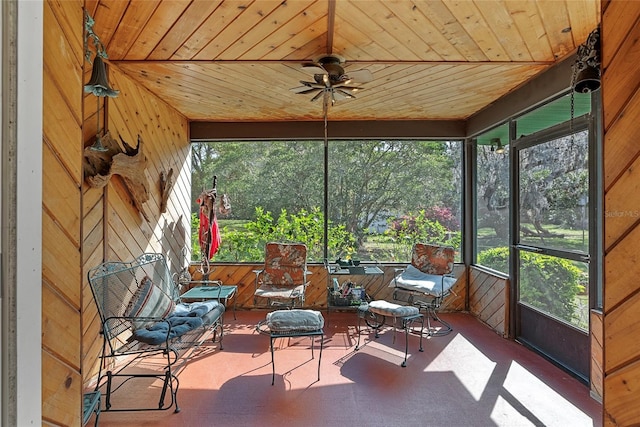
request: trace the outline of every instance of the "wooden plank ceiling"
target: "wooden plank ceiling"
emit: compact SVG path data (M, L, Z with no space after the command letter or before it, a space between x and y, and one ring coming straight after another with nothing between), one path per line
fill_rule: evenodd
M102 0L87 2L87 9L95 21L94 30L106 47L110 62L193 121L262 122L323 119L322 101L310 102L312 95L294 93L290 89L300 85L300 80L313 81L313 74L301 66L328 54L338 55L345 61L342 65L347 75L355 70L368 69L374 78L363 84L355 99L341 100L329 108L328 120L464 120L573 52L599 23L600 0L425 0L231 0L217 1L159 0Z

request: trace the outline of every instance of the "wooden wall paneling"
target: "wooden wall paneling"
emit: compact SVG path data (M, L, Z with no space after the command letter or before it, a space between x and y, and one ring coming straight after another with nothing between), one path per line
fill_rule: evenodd
M80 280L80 258L78 246L69 240L68 235L62 230L57 222L48 215L43 215L43 220L42 227L43 231L42 260L43 278L63 296L76 306L76 308L80 309L80 297L81 291ZM44 300L43 305L50 303Z
M84 237L82 247L82 265L86 266L94 253L99 252L100 256L98 263L102 261L102 247L104 239L104 223L103 219L104 211L102 200L101 198L98 203L94 204L84 217L83 226L83 231Z
M604 171L604 187L607 191L623 173L629 173L629 166L640 154L640 146L636 143L640 138L640 127L637 126L637 119L640 115L640 93L636 92L629 102L624 108L621 114L611 125L606 133L604 141L604 163L603 167Z
M102 338L100 334L101 328L101 321L97 311L91 290L87 283L83 289L82 333L82 339L81 368L83 384L83 390L93 389L95 385L95 379L97 375L100 363L100 359L95 356L101 354Z
M637 279L640 274L640 256L637 250L640 239L640 227L635 227L630 233L626 234L623 240L622 240L606 254L604 261L604 275L606 286L606 290L604 293L604 303L605 311L607 312L623 302L625 298L638 290L638 284ZM610 220L608 218L604 224L606 229Z
M73 114L78 125L81 121L82 113L82 100L80 96L83 82L81 69L84 60L83 43L83 31L84 21L81 1L46 1L43 5L44 16L43 55L44 74L53 82L57 89L56 97L67 106ZM52 94L44 91L44 98ZM70 141L70 145L77 145ZM55 111L46 111L51 114Z
M494 279L488 274L476 269L472 269L471 273L469 299L470 311L473 313L477 313L480 308L478 305L478 303L489 289L490 284Z
M636 3L632 1L624 1L611 8L607 8L604 12L602 18L601 39L606 41L608 48L602 50L602 68L607 69L615 55L618 53L618 49L623 43L625 39L640 18L640 9ZM605 5L603 1L603 11Z
M640 198L634 197L628 197L628 195L640 193L640 157L637 157L633 163L629 166L625 172L605 194L605 203L606 209L605 213L606 225L604 237L605 238L604 247L608 249L620 238L640 220Z
M253 271L262 268L261 264L218 264L212 262L209 280L220 280L225 284L238 285L238 292L236 304L238 309L254 309L253 295L255 287L255 275ZM327 295L328 275L323 265L309 265L309 269L312 273L309 277L310 283L306 293L305 304L309 308L323 309L327 307ZM385 299L392 302L393 288L388 286L393 276L393 265L387 265L382 267L385 272L384 277L376 276L367 277L361 276L343 276L339 278L341 282L349 280L365 286L372 299ZM444 310L449 311L461 311L465 309L466 277L463 266L456 266L456 275L459 279L453 287L458 296L452 295L446 300ZM193 280L202 280L201 265L193 262L188 268ZM188 285L184 290L192 286Z
M640 334L640 323L638 320L638 313L640 313L640 293L636 293L613 311L609 312L604 319L604 344L607 352L604 367L605 373L610 373L623 366L636 360L640 354L640 340L637 339Z
M127 244L131 244L131 254L139 254L148 250L150 245L154 243L152 240L153 232L149 224L134 205L124 182L119 176L112 177L108 186L108 201L107 208L109 211L109 229L115 229L115 234L110 232L109 239L122 238Z
M56 159L74 180L76 187L80 185L82 174L80 158L82 150L81 141L82 135L80 125L78 121L80 117L74 114L67 103L60 96L59 88L54 83L50 75L45 72L43 76L43 138Z
M632 364L606 375L604 386L604 426L635 426L639 425L640 411L638 404L638 397L640 394L640 361L637 361ZM605 352L608 352L607 346L609 344L605 342Z
M53 355L47 352L43 352L42 359L42 371L47 374L42 376L42 385L43 405L42 409L43 417L43 425L81 426L81 403L82 383L80 375L78 371L63 363Z
M43 144L43 164L47 166L43 168L43 194L47 196L43 198L43 202L44 208L47 212L60 227L74 245L79 249L80 243L80 201L81 195L76 181L68 174L66 170L51 150L48 144Z
M590 330L591 352L590 383L591 396L601 401L603 393L603 343L604 339L603 330L603 313L596 310L590 310Z
M43 153L42 286L42 421L54 425L80 425L82 380L80 373L81 359L81 314L82 298L80 249L81 245L81 230L82 134L83 31L84 23L81 1L51 1L43 2L43 49Z
M170 260L170 265L184 266L185 262L182 253L186 243L190 241L190 220L183 212L190 212L190 203L189 199L191 176L190 171L185 171L182 165L187 162L190 151L188 140L188 128L186 119L161 100L154 97L146 90L138 86L114 67L113 82L126 95L115 99L110 105L109 120L110 128L127 140L142 138L145 154L148 160L147 175L149 181L150 199L145 205L150 222L149 227L155 237L149 239L160 243L155 250L162 251ZM174 169L175 184L169 199L167 212L161 216L160 211L161 194L160 189L160 174L170 169Z
M637 66L637 59L640 54L640 25L634 24L630 29L619 49L615 54L602 77L602 90L604 125L606 133L613 122L620 114L624 107L635 93L640 85L640 67ZM603 28L608 28L611 24L607 21L603 21ZM610 49L603 49L608 52Z
M469 294L469 309L472 314L503 336L507 336L509 332L508 326L509 288L509 283L508 279L496 276L477 268L471 267L470 273Z
M459 277L456 283L452 288L453 294L446 298L443 304L442 311L446 312L467 311L466 305L467 283L467 279L466 274Z
M603 149L606 183L604 199L604 228L607 246L605 250L604 266L603 371L603 425L608 426L627 426L640 424L640 407L637 402L640 391L640 348L636 338L640 330L638 315L640 311L640 284L637 279L638 275L637 249L640 244L640 215L634 210L633 193L638 177L634 170L637 166L637 134L633 127L637 126L640 79L640 69L636 66L640 60L640 9L636 2L607 2L602 22L602 56L605 62L602 79L602 94L604 118L604 145ZM631 154L629 158L624 158L624 152Z
M78 372L80 369L80 352L79 352L81 340L80 321L80 311L63 298L57 295L57 291L45 283L43 287L42 299L48 303L42 305L42 344L44 349L53 355L63 363L68 365Z

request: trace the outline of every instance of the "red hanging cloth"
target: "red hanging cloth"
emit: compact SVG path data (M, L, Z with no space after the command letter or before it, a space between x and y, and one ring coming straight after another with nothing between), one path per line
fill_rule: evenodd
M215 189L202 192L196 201L200 206L200 212L199 241L202 257L207 260L211 259L219 249L221 242L221 237L215 211L215 204L216 194Z

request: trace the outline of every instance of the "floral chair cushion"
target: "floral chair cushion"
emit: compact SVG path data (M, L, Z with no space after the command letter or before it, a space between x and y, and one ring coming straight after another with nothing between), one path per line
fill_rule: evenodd
M266 285L290 287L304 284L306 279L306 260L307 248L305 244L282 243L267 243L265 250L265 266L261 276L261 284Z
M419 270L427 274L440 275L448 274L453 272L455 252L452 247L418 243L413 247L411 264Z

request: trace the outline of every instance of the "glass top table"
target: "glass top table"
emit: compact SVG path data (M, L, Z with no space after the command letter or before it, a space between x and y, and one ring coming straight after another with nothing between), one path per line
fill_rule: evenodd
M215 281L191 281L187 284L193 284L197 285L184 293L179 297L183 300L196 300L215 299L222 302L227 308L228 300L232 298L234 303L233 308L234 321L236 318L236 300L238 285L222 285Z
M377 266L351 266L347 267L333 266L329 266L328 269L329 274L334 275L380 275L384 273L382 269Z

